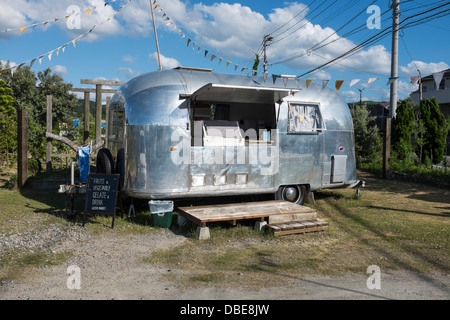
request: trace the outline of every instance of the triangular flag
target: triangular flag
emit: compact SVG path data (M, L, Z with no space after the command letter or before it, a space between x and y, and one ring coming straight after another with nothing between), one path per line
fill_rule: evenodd
M216 55L214 54L211 55L211 60L209 61L213 61L216 57Z
M189 39L188 37L187 46L188 47L191 41L190 37Z
M39 62L40 66L42 61L43 55L42 55L40 56L39 56L38 60L39 58Z
M274 85L276 81L276 79L279 77L277 75L272 75L273 83Z
M237 68L240 66L236 64L235 67L235 71L237 71Z
M345 80L336 80L335 82L336 92L338 92L344 81Z
M91 9L87 9L86 12L89 17L91 10Z
M30 70L31 68L35 62L36 60L37 59L33 59L30 64Z
M413 89L415 87L420 77L420 75L414 75L410 77L411 83L413 85Z
M157 4L156 5L154 8L155 9L161 5Z
M76 47L75 43L76 39L74 39L70 42L72 42L74 47Z
M48 58L50 62L51 60L51 59L53 51L52 51L48 54Z
M329 81L330 80L322 80L322 85L323 83L322 88L323 90L327 85Z
M26 25L25 27L21 27L20 29L22 33L23 33L26 28Z
M299 89L299 79L295 79L297 89L298 87Z
M352 81L351 79L350 86L351 87L360 81L360 79L353 79Z
M67 45L68 44L64 44L62 47L62 50L64 54L65 48Z
M208 50L205 50L204 55L206 59L207 53L208 55Z
M310 84L313 79L306 79L306 87L308 88Z
M395 79L396 78L389 78L389 79L386 85L387 86L393 83Z
M286 77L282 77L285 88L287 85L288 78Z
M21 68L25 63L26 62L22 62L22 63L18 65L17 70Z
M264 84L266 82L268 74L269 73L265 72L263 74Z
M220 65L223 59L220 57L219 58L219 65Z
M231 62L229 61L227 61L226 66L228 69L228 65L229 66Z
M59 51L61 47L58 47L57 50L56 54L58 55L59 53Z
M440 83L444 74L444 71L441 72L435 73L433 73L433 75L434 79L436 88L436 91L438 91L440 86Z
M369 84L378 79L379 78L369 78L367 82L367 84Z
M70 16L71 15L66 15L65 17L66 21Z
M243 67L241 70L241 72L242 72L247 69L249 69L247 67Z
M198 45L198 52L201 50L202 46Z

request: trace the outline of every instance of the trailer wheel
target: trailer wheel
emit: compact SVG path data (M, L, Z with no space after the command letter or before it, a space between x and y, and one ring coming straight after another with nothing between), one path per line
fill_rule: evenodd
M302 205L304 202L306 198L307 192L306 187L303 185L291 185L287 186L281 186L278 190L275 195L276 200L283 200L291 202Z
M106 148L103 148L98 151L96 161L96 172L99 173L111 174L114 173L114 161L111 153L110 150Z

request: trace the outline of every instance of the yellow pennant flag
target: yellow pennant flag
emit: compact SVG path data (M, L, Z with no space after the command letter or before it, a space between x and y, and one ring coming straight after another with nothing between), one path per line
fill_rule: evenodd
M91 9L87 9L86 12L89 17L91 10Z
M70 42L72 42L74 47L76 47L75 44L76 39L75 39Z
M306 79L306 87L308 88L310 84L313 79Z
M71 15L67 15L66 14L65 19L68 19L70 16Z
M27 27L21 27L20 29L22 33L23 33L26 28Z
M344 80L336 80L335 82L336 92L338 92L342 84L343 84Z
M229 66L231 62L229 61L227 61L226 67L228 67Z

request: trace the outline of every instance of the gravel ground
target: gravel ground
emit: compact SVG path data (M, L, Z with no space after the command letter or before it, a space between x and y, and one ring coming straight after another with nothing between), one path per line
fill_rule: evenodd
M140 258L150 255L154 250L179 245L189 238L166 229L146 235L114 236L96 236L87 234L82 227L74 225L70 226L50 225L47 229L18 234L0 235L0 248L3 252L5 248L16 250L25 249L29 252L36 250L48 250L53 253L72 252L70 259L56 266L41 267L28 276L26 282L7 281L0 284L0 299L5 300L99 300L121 299L126 300L215 300L230 299L235 300L258 299L271 300L356 299L419 299L448 300L450 296L450 275L426 274L418 274L407 271L397 271L389 274L381 273L381 289L367 289L368 274L349 274L339 277L292 277L289 285L281 287L276 286L252 290L241 288L218 288L210 286L203 288L181 289L177 283L168 282L164 276L169 272L183 273L182 269L168 269L163 266L157 266L142 262ZM71 275L67 270L72 266L78 266L80 273L80 289L72 289L68 288L68 280Z

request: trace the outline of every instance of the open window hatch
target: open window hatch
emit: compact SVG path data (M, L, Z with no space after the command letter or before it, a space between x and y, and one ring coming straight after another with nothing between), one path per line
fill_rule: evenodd
M253 143L271 143L271 130L277 128L280 104L283 98L301 91L298 89L244 86L209 83L191 94L185 94L179 98L190 98L190 113L192 141L192 146L244 146Z

